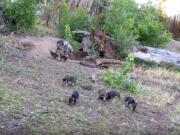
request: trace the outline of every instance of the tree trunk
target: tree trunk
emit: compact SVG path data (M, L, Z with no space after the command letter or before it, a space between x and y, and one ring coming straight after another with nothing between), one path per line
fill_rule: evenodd
M102 4L101 6L102 1L105 2L102 0L99 2L98 2L95 0L67 0L67 2L71 5L71 9L81 8L85 8L86 9L90 12L91 12L93 16L94 15L98 14L101 10L102 6L101 8Z
M154 62L158 64L164 63L167 64L172 64L178 66L180 66L180 54L173 52L162 49L149 47L145 46L136 46L133 53L135 57L136 58L149 62Z

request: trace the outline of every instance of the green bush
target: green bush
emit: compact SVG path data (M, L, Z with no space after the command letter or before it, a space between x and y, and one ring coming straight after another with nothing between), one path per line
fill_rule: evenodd
M144 5L139 9L138 15L136 19L137 24L136 25L138 33L139 36L137 40L140 41L141 44L144 45L155 47L160 47L166 43L167 42L168 42L171 36L171 34L167 32L167 31L165 28L165 22L161 22L160 20L162 20L161 17L161 13L150 4L149 3Z
M61 3L59 12L58 30L58 31L61 36L65 36L65 25L69 25L72 31L75 30L79 29L82 30L90 30L91 26L92 28L93 22L93 17L89 14L87 10L80 8L79 8L75 10L71 10L69 4L68 4L64 2L65 3Z
M159 10L152 6L153 5L149 3L142 5L139 9L138 6L134 0L113 0L106 3L106 8L104 8L102 14L101 14L97 16L97 22L98 22L97 26L103 28L108 32L116 39L117 43L117 53L123 56L127 54L128 50L131 46L133 41L136 40L140 41L141 44L156 47L160 47L170 39L171 35L166 31L165 24L166 22L162 20L162 14Z
M127 54L127 50L131 45L132 41L136 40L137 36L136 33L136 29L134 28L135 20L135 16L137 8L137 7L136 3L132 0L114 0L110 2L109 1L107 8L105 12L105 22L104 26L103 26L105 30L112 34L112 35L117 41L117 53L121 55L124 55L126 52Z
M3 14L4 14L6 19L12 28L18 29L28 29L32 28L34 24L36 19L34 7L36 2L36 0L16 0L18 1L11 2L11 0L3 0Z
M115 88L125 90L131 92L136 92L137 89L135 83L130 78L127 74L131 69L134 63L134 56L131 54L129 54L122 66L117 70L114 70L110 69L104 72L101 78L106 84L111 86Z
M163 24L161 22L154 20L147 16L143 18L139 23L137 29L138 27L139 38L137 40L143 45L155 47L162 47L162 45L163 45L167 42L168 42L171 36L166 30L164 30Z

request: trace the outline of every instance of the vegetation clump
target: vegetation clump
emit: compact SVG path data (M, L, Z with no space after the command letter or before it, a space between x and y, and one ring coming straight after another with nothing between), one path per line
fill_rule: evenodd
M17 30L27 29L31 29L34 25L36 20L35 9L34 9L36 2L36 0L18 0L14 1L8 0L3 0L3 13L5 17L6 21L7 21L11 28L13 28Z
M151 5L152 4L147 3L140 8L136 18L137 22L136 27L138 32L138 36L137 40L143 45L155 47L163 47L163 44L164 46L166 42L168 42L171 37L171 35L166 29L163 21L161 21L161 12Z
M65 26L68 24L72 31L75 30L79 29L82 30L90 30L91 27L92 29L93 23L93 19L92 15L90 15L86 9L80 8L73 10L70 9L70 5L68 3L64 2L62 2L59 9L59 19L57 23L58 27L58 31L60 35L61 36L65 37Z
M129 54L124 63L120 66L118 70L114 70L112 69L106 70L103 74L101 78L103 82L104 82L108 85L112 86L114 88L125 90L131 92L136 92L137 90L136 86L133 80L132 81L128 75L129 70L130 71L133 66L134 62L134 56L131 54Z
M105 9L105 13L103 13L104 23L102 26L105 30L112 34L112 35L117 41L117 53L121 55L121 56L128 53L128 49L133 45L133 41L137 40L138 41L143 45L155 47L162 47L165 43L169 41L171 34L167 32L166 28L163 21L162 22L160 11L154 7L153 8L152 4L148 3L144 5L139 8L138 7L137 3L133 0L112 0L114 1L110 1Z
M136 40L138 36L136 31L138 30L134 27L135 25L135 19L137 11L137 4L132 0L114 0L109 2L106 9L105 10L104 16L105 20L103 25L102 27L107 31L112 34L112 35L117 41L117 53L120 55L128 54L127 53L128 48L132 45L132 42Z

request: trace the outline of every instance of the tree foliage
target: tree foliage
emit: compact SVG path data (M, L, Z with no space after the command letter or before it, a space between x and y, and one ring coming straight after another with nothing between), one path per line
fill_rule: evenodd
M59 32L61 36L65 36L65 26L68 25L69 25L72 31L75 30L79 29L82 30L90 30L91 26L92 28L93 22L93 17L89 14L87 10L82 8L79 8L75 10L71 10L69 4L65 2L64 2L60 4L59 12L58 29Z
M115 39L117 39L117 45L118 43L117 49L118 47L118 53L122 55L123 54L126 52L130 45L131 45L132 41L136 40L137 36L136 33L136 29L134 28L135 22L136 13L137 7L136 3L132 0L111 0L107 5L107 7L105 13L105 22L103 28L104 26L105 30L112 34Z
M148 3L144 5L139 9L136 19L136 25L135 25L137 29L138 33L138 39L136 40L140 41L141 44L144 45L155 47L160 47L166 43L170 39L171 35L172 34L168 33L165 27L165 22L162 22L161 17L161 12L154 7L149 3Z
M10 0L3 0L3 13L6 19L10 25L12 27L18 29L28 29L32 28L34 24L36 19L34 7L36 3L36 0L17 0L13 2Z
M166 43L170 39L171 35L167 31L165 27L165 22L162 22L162 15L160 11L154 7L149 3L140 6L139 8L137 4L134 0L112 0L108 2L107 1L106 7L100 16L101 20L99 21L100 25L97 25L103 28L111 34L117 41L117 53L121 55L127 54L128 50L134 41L137 40L142 44L144 45L156 47L160 47Z

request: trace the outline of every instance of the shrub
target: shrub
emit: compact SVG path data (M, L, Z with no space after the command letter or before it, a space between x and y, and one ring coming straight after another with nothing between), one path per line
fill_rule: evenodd
M138 33L139 36L137 40L140 41L141 44L144 45L155 47L160 47L166 43L167 42L168 42L171 36L171 34L167 32L167 31L165 28L165 22L161 22L160 20L162 20L161 17L161 12L159 11L155 8L149 3L148 3L144 5L139 9L138 15L136 19L137 24L136 25Z
M3 0L3 12L5 16L6 19L10 25L12 27L16 29L28 29L32 28L35 22L36 18L35 13L34 6L36 2L36 0L16 0L18 1L11 2L11 0Z
M129 91L130 92L136 92L137 89L135 84L130 78L127 74L130 70L132 67L134 63L134 56L131 54L129 54L124 63L118 70L114 70L110 69L104 72L101 78L105 83L115 88L116 88Z
M139 35L138 42L139 40L141 44L144 45L155 47L160 47L166 43L170 38L170 34L165 30L164 29L163 24L161 22L154 20L147 16L143 18L141 22L139 22L138 27L137 26Z
M105 22L104 26L105 30L112 34L112 35L117 41L118 47L117 45L118 50L117 54L124 55L126 52L127 54L127 50L131 45L132 41L136 40L137 36L136 33L136 29L134 28L135 20L135 15L137 8L137 7L136 3L132 0L114 0L110 2L109 1L107 8L107 9L105 12Z
M103 28L108 32L116 39L117 43L117 53L123 56L127 54L128 50L131 46L133 41L136 40L140 41L141 44L156 47L160 47L166 42L170 39L171 35L167 32L165 28L166 22L162 18L162 14L159 10L152 6L153 5L149 3L142 5L139 9L138 7L134 0L114 0L107 2L106 7L102 13L102 14L98 15L97 19L100 18L100 20L98 20L98 26ZM102 25L104 26L99 26Z
M77 29L84 30L90 30L91 26L92 28L93 22L93 17L89 14L87 10L80 8L77 9L72 11L71 12L70 7L67 3L63 2L65 3L61 3L59 12L58 30L58 32L59 32L61 36L65 36L65 25L69 25L72 31Z

